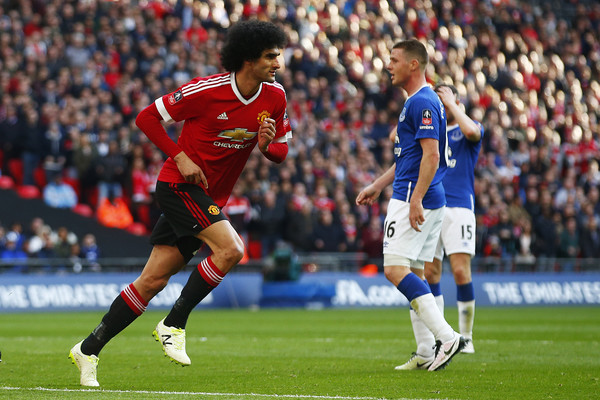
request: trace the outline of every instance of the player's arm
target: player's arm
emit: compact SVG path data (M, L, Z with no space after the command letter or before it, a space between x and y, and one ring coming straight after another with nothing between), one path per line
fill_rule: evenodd
M438 168L440 159L439 146L438 140L431 138L424 138L419 140L423 151L423 155L421 160L418 179L410 199L410 208L409 219L412 228L420 232L419 226L425 222L422 201L428 190Z
M479 126L465 113L460 105L458 100L450 88L446 86L442 86L437 89L437 93L445 107L447 112L451 114L457 122L462 133L469 141L478 142L481 138L481 132Z
M288 147L287 142L280 142L275 139L276 133L276 121L270 118L265 118L265 119L259 128L258 137L258 145L259 149L267 159L276 163L280 163L284 161L288 152ZM282 139L286 139L284 135Z
M393 129L390 131L388 136L390 141L393 143L395 143L395 141L397 133L397 125L395 125Z
M395 163L385 172L378 178L372 183L366 187L357 195L356 202L357 205L372 205L379 196L382 190L387 186L393 182L395 174Z
M205 188L208 188L208 183L203 172L183 151L168 135L161 123L162 118L154 102L139 113L136 119L136 124L141 131L161 150L175 161L182 175L187 182L197 184L203 184Z
M135 122L139 129L162 151L168 156L172 158L179 154L182 150L168 135L161 123L162 118L154 102L153 102L138 114Z

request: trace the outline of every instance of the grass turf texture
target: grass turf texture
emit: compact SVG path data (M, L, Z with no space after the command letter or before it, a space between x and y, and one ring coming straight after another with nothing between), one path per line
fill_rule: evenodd
M480 308L476 310L475 343L476 353L472 355L458 354L445 370L431 373L426 371L395 371L393 367L406 361L415 347L407 309L331 310L314 311L298 310L233 310L195 311L189 320L187 350L193 365L184 368L168 361L151 335L154 325L164 316L165 312L148 312L109 343L100 356L99 375L100 389L80 390L78 369L67 359L69 349L88 334L99 321L103 313L0 314L0 348L3 357L0 366L0 399L268 399L284 395L288 398L318 398L322 396L364 399L514 399L599 399L600 359L600 307L564 308ZM457 326L456 308L446 308L446 315L452 326Z

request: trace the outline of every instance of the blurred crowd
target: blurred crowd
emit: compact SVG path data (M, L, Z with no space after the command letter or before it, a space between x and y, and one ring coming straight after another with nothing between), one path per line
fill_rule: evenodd
M2 174L13 176L20 184L44 186L61 179L76 189L77 201L96 209L104 200L123 199L135 220L151 228L159 213L153 200L154 184L164 156L134 125L135 116L148 104L194 77L221 72L218 52L227 28L240 19L263 18L282 24L290 39L283 53L286 67L277 75L288 95L288 112L294 135L286 162L276 167L257 152L251 158L225 210L247 242L251 258L266 256L283 240L298 252L364 252L375 260L381 257L383 221L391 189L384 192L375 208L354 205L355 194L394 162L389 135L403 106L404 93L392 87L385 68L391 46L397 40L416 37L427 43L431 61L427 74L432 84L440 81L455 84L468 114L484 124L485 134L476 174L477 255L506 261L506 265L551 266L554 258L600 257L599 143L600 139L600 3L594 1L444 0L347 1L297 0L196 1L188 0L138 1L0 0L0 145ZM182 125L167 127L175 141Z
M0 263L2 267L0 271L7 271L21 273L32 271L63 272L71 271L80 272L84 267L89 271L100 271L99 259L102 255L94 234L89 233L80 238L65 226L60 226L54 229L40 217L35 217L26 225L19 221L14 221L8 226L0 225ZM35 259L36 263L32 265L26 261ZM53 259L60 259L59 263L52 262Z

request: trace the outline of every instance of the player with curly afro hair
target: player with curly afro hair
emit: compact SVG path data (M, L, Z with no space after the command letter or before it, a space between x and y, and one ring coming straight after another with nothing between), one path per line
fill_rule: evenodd
M276 72L281 68L281 51L287 39L283 30L272 23L255 20L238 22L228 32L222 52L222 63L227 72L205 77L197 77L157 99L138 114L135 125L168 156L159 174L155 194L162 213L151 234L152 252L139 277L121 291L94 330L71 349L69 356L80 372L80 384L84 386L100 386L97 377L98 356L105 345L144 312L148 304L167 284L171 276L182 270L204 244L212 251L190 273L188 280L167 316L157 323L153 335L160 344L165 355L177 364L186 366L192 363L186 352L186 324L191 311L224 279L226 275L242 258L245 251L243 241L221 209L226 205L233 188L255 146L269 161L283 163L288 153L288 141L293 137L286 111L287 101L284 87L275 81ZM162 124L185 122L176 143L171 139Z
M229 30L221 51L221 62L224 69L230 72L236 72L241 69L245 61L253 61L260 58L264 50L274 48L283 48L286 43L286 36L282 29L276 25L268 22L256 20L248 20L233 25Z

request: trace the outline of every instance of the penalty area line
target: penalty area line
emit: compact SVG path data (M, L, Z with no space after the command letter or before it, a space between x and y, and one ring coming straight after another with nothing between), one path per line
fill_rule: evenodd
M248 393L220 393L198 392L164 391L134 390L93 389L80 389L54 388L34 387L36 388L10 387L0 387L0 390L13 391L28 391L51 392L59 392L66 393L70 392L79 393L88 393L92 392L105 393L128 394L184 395L189 396L236 397L283 398L306 399L341 400L386 400L385 398L379 397L336 396L316 395L302 395L270 394ZM419 400L417 399L411 399L404 398L396 400Z

